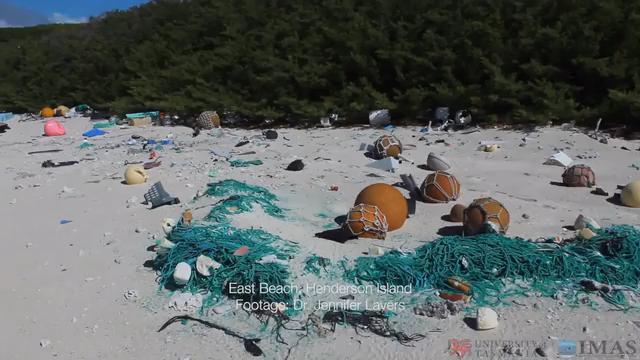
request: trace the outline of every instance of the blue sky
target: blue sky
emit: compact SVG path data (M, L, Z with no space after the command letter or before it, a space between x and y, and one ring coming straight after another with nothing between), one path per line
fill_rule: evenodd
M96 16L108 11L118 9L126 9L132 6L141 4L146 2L146 0L6 0L6 2L11 3L22 8L37 12L45 16L55 22L80 22L84 21L91 16Z

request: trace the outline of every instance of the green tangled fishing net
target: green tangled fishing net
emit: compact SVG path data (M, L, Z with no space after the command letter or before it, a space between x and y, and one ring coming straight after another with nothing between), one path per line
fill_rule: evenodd
M329 269L328 269L331 265L331 260L327 258L315 255L310 255L312 256L307 257L304 263L304 272L313 274L321 278L322 273L329 273Z
M640 281L640 230L627 224L596 230L597 235L589 240L577 238L563 245L552 243L534 243L521 238L512 238L497 234L486 234L467 237L457 236L443 237L420 247L412 252L391 251L381 257L357 257L352 267L345 259L333 264L329 259L313 255L304 260L304 272L319 277L331 277L341 268L347 281L358 283L367 282L380 285L411 285L415 291L436 290L457 293L446 280L453 277L471 285L473 302L478 306L505 303L510 297L538 295L547 296L563 295L569 304L577 304L586 298L577 299L586 290L579 284L583 278L614 286L597 292L605 301L623 308L630 307L625 292L636 290ZM259 229L238 229L231 224L230 216L251 211L258 205L270 216L284 218L286 212L277 205L278 198L266 189L233 180L226 180L208 184L207 195L222 199L212 206L208 215L201 221L176 226L167 238L176 245L165 253L160 252L155 260L161 286L172 285L173 271L179 262L186 262L192 266L192 276L183 290L207 294L203 308L214 304L228 294L226 286L230 283L259 287L261 283L284 286L290 284L290 270L286 263L259 261L268 255L287 262L298 250L297 245ZM293 304L292 293L254 293L234 295L246 301ZM202 276L194 269L198 255L206 255L223 266L207 277ZM232 254L244 245L250 250L243 257Z
M233 180L225 180L217 183L212 183L208 185L207 195L220 197L225 196L229 196L212 207L206 220L222 223L228 222L228 215L232 215L249 212L253 210L255 204L260 205L265 212L269 215L278 218L284 218L284 210L275 204L277 200L276 196L265 189L257 186L253 186Z
M513 296L527 296L533 291L549 297L563 291L573 295L573 301L582 290L578 283L584 279L591 279L601 283L621 286L628 290L636 288L640 282L640 230L632 226L620 225L596 231L598 235L589 240L577 238L565 245L550 243L533 243L520 238L511 238L497 234L486 234L467 237L457 236L443 237L418 248L412 253L393 251L377 258L359 257L352 268L345 268L345 278L355 282L369 282L380 285L412 285L415 290L437 289L452 292L456 291L447 284L447 279L453 276L472 285L472 296L477 305L502 303L506 298ZM628 304L622 290L599 293L607 302L625 308Z
M275 255L277 259L287 261L297 250L297 246L260 229L240 229L232 226L227 216L252 209L255 204L265 207L265 212L278 216L283 216L283 210L276 206L277 197L262 187L253 186L232 180L209 184L207 193L212 196L231 196L213 207L205 221L194 221L191 225L178 224L166 238L176 245L164 253L159 253L154 261L159 274L159 282L162 287L173 284L173 271L178 263L185 262L192 266L192 276L182 290L206 295L203 309L216 303L225 295L245 301L292 304L293 299L291 293L259 292L260 283L275 285L287 285L290 274L288 267L276 262L263 263L259 260L268 255ZM203 276L196 271L196 258L201 255L208 256L223 266L211 271L211 275L207 277ZM246 294L228 294L227 285L233 282L239 286L253 285L256 291ZM245 255L237 256L232 253L245 245L250 250ZM238 210L231 211L221 204L236 206Z
M208 184L207 195L212 196L220 197L232 195L253 195L267 201L273 202L277 201L277 197L266 189L262 187L248 184L232 179L227 179L217 182Z

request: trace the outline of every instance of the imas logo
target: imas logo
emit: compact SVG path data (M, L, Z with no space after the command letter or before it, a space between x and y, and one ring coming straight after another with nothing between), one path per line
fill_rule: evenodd
M640 346L636 340L603 340L599 341L593 340L583 340L579 341L567 340L561 340L559 343L558 354L560 357L567 358L576 356L590 358L601 356L614 356L618 357L635 355L638 351L638 347Z
M577 342L572 340L562 340L559 342L559 346L558 355L561 357L572 357L576 355L577 353Z

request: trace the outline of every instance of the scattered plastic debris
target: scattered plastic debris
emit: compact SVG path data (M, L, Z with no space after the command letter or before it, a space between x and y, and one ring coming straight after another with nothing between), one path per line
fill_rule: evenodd
M67 166L74 165L80 163L77 161L70 161L58 162L54 162L51 160L47 160L42 163L42 167L45 168L54 168Z
M106 134L106 132L98 128L95 128L95 127L90 130L82 134L85 137L93 137L100 136Z
M398 160L391 157L388 157L383 159L375 161L371 163L367 164L367 167L370 167L390 172L394 173L395 171L399 169L400 164Z
M439 156L432 152L431 151L428 155L427 160L427 169L429 170L436 171L441 170L439 171L444 171L449 170L451 166L449 161L444 157L443 156Z
M388 109L383 109L382 110L378 110L372 111L369 113L369 122L372 126L379 127L383 127L387 125L391 122L391 117Z
M51 150L44 150L28 152L27 154L30 155L38 154L49 153L55 153L64 151L61 149L53 149Z
M173 275L174 283L181 286L187 284L191 277L192 272L191 267L187 262L181 262L176 265Z
M543 164L546 165L553 165L558 166L567 167L573 163L573 161L568 155L561 151L548 158Z
M80 149L84 149L89 148L94 146L94 144L86 140L82 142L79 147Z
M286 266L290 263L288 261L280 259L278 259L276 255L272 254L270 254L264 256L256 262L260 264L265 264L272 263L279 264L285 266Z
M246 255L249 251L249 250L248 246L244 245L234 251L233 254L235 256L242 256Z
M144 196L146 204L152 204L151 210L161 206L166 205L170 205L179 204L180 200L176 197L173 197L166 192L160 181L154 184Z
M232 167L248 167L254 165L254 166L261 165L264 163L260 160L232 160L229 162Z

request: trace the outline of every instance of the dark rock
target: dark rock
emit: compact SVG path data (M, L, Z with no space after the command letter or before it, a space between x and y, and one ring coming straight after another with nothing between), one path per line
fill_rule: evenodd
M304 166L304 164L301 159L300 161L299 159L290 163L286 169L286 170L291 171L299 171L303 170Z
M596 195L605 196L609 196L609 193L607 192L603 189L599 187L598 187L590 193Z
M245 141L242 141L236 144L235 147L239 147L249 144L249 141L247 140L243 140Z
M549 349L548 345L544 344L536 348L535 350L538 355L542 357L548 357L550 352L550 347Z
M278 133L274 130L267 130L262 134L267 138L265 139L274 140L278 138Z

